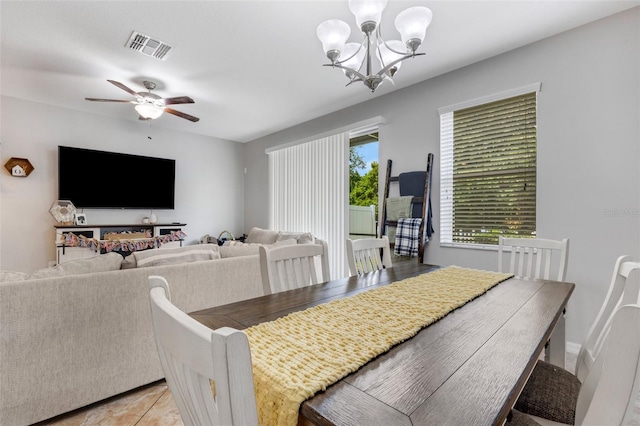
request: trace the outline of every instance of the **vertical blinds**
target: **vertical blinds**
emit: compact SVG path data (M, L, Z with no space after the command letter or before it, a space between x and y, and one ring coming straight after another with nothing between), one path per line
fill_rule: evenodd
M348 137L345 132L313 141L269 152L270 200L270 229L297 232L309 232L327 241L329 249L329 259L330 271L333 278L339 278L349 275L346 260L345 243L348 233L348 187L349 183L348 162Z
M449 234L451 243L498 244L498 237L536 237L536 93L533 92L447 113L442 115L443 156L449 154L450 180L443 182L443 190L447 190L450 213ZM444 148L446 138L449 146Z

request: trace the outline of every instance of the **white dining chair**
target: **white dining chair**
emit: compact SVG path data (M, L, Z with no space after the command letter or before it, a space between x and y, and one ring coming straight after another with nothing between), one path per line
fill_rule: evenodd
M298 288L330 280L329 268L328 249L326 241L316 238L313 244L298 244L267 247L262 245L259 249L259 253L264 294L270 294Z
M499 272L508 272L524 278L548 279L553 279L557 281L565 281L568 259L569 243L569 239L556 240L533 238L505 238L501 236L499 238L498 268ZM551 278L551 272L554 267L557 271L556 275ZM504 261L508 256L509 262ZM535 257L535 269L533 262Z
M366 238L353 240L347 238L346 245L347 257L350 273L353 276L359 275L374 271L392 267L392 262L390 252L390 245L387 235L380 238Z
M258 421L253 379L250 348L247 337L243 332L228 327L212 330L192 318L171 303L169 285L163 276L149 276L152 323L159 356L167 383L185 425L258 425Z
M580 390L583 386L595 364L598 356L602 351L607 333L610 328L616 309L623 305L638 304L640 295L640 290L637 279L628 279L633 271L640 271L640 262L633 262L630 256L620 256L616 261L612 277L607 294L601 308L582 345L578 355L574 374L543 361L538 361L515 405L516 409L527 414L542 416L561 423L570 423L575 413L572 408Z
M552 411L557 411L557 405L552 407L540 407L539 415L524 414L516 408L512 413L513 417L506 422L508 426L537 425L555 425L572 424L581 426L586 425L615 425L630 424L634 421L636 400L640 386L640 305L634 304L620 306L613 314L609 329L604 333L602 349L596 356L594 363L585 378L576 397L572 401L561 401L570 406L575 414L574 418L561 422L550 419ZM561 393L563 389L557 388L555 393Z
M550 279L565 281L568 261L569 239L556 240L533 238L507 238L499 236L498 271L511 273L523 278ZM565 343L556 341L552 348L550 341L545 344L545 361L549 362L553 361L563 367L565 355ZM556 327L554 338L558 335L564 335L564 316ZM557 271L552 279L552 270Z
M601 349L604 335L609 326L613 313L618 306L630 304L639 304L640 290L638 279L629 279L632 271L640 271L640 262L634 262L630 256L620 256L617 260L615 265L613 274L607 295L599 312L595 319L579 352L577 359L575 373L579 380L583 381L591 368L597 355Z

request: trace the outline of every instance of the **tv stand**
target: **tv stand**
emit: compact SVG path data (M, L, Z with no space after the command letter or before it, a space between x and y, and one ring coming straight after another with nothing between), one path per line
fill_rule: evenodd
M126 256L133 251L149 249L158 249L178 247L182 246L184 235L183 228L187 225L184 223L164 223L160 224L118 224L96 225L55 225L56 233L56 259L57 265L71 260L94 257L113 251L118 252Z

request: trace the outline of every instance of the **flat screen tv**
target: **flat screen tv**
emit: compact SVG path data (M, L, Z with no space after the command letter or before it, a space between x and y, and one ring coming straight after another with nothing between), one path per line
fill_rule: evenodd
M58 200L69 200L78 208L131 209L174 209L175 191L175 160L62 146L58 146Z

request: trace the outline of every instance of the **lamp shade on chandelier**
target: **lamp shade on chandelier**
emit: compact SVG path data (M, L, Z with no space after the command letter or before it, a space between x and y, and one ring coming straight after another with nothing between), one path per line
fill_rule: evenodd
M416 52L424 40L427 28L432 21L432 13L430 9L421 6L411 7L399 13L395 20L395 26L400 34L401 40L391 40L385 41L382 37L379 24L382 18L382 13L387 4L387 0L349 0L349 8L355 17L356 23L364 35L364 40L360 43L347 43L351 32L350 26L344 21L333 19L322 22L317 29L317 33L327 57L332 63L324 65L341 68L349 80L347 85L361 81L373 92L386 78L390 80L398 71L403 60L425 54ZM381 68L375 73L372 69L372 58L374 51Z

